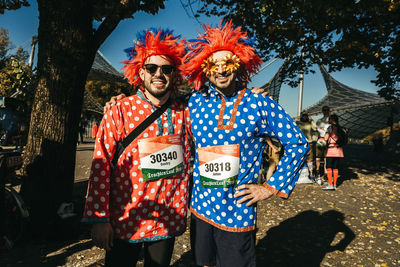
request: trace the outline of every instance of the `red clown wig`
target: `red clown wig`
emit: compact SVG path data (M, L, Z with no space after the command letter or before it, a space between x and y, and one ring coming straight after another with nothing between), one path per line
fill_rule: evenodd
M225 23L222 20L219 27L212 28L208 24L203 26L205 33L200 36L189 44L190 48L184 59L185 64L181 68L183 75L187 77L188 81L192 84L195 89L199 90L207 80L207 75L203 71L201 65L215 52L225 50L230 51L240 59L240 66L237 72L237 78L241 83L246 84L250 81L251 74L257 73L258 69L262 62L258 55L255 53L255 49L251 45L252 41L247 37L247 33L242 31L240 27L234 27L232 21Z
M131 84L135 87L141 84L142 81L139 75L139 71L143 66L148 57L156 55L163 55L168 57L173 61L175 66L178 70L183 62L183 57L186 51L185 41L184 39L180 40L180 36L173 36L172 31L167 29L167 30L156 29L152 28L153 29L142 31L137 34L137 41L134 42L134 46L124 50L128 55L129 60L123 61L124 65L123 68L125 76L130 84Z

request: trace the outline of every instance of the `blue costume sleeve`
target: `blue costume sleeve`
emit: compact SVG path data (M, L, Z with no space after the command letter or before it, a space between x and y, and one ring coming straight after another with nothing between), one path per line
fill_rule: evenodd
M299 175L299 171L305 160L309 149L309 145L304 135L292 119L278 103L268 97L259 96L258 106L261 108L261 114L262 120L259 129L261 134L266 134L272 137L278 138L283 145L284 153L278 164L276 172L272 176L264 185L276 195L286 198L290 195L293 190Z

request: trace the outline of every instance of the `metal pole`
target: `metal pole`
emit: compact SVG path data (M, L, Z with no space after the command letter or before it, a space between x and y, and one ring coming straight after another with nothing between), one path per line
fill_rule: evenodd
M33 36L32 39L31 47L31 51L28 63L28 66L32 68L34 58L35 48L36 44L38 40L37 36Z
M297 115L299 118L302 110L303 95L304 77L304 70L303 68L300 72L300 78L299 76L300 81L299 86L299 91L298 106L298 110ZM304 59L304 52L302 52L302 59Z
M277 57L275 58L269 62L264 66L260 69L259 68L258 72L252 75L251 74L251 78L255 75L259 73L268 67L277 60L280 58Z

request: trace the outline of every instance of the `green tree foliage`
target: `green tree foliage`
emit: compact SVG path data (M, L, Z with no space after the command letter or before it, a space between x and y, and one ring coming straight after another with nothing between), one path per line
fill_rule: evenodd
M400 0L339 0L335 1L315 0L311 1L299 0L205 0L198 11L197 17L200 14L224 16L233 20L235 24L241 26L248 31L250 36L256 39L256 45L265 60L277 56L281 58L291 57L288 67L288 77L292 86L296 84L294 79L304 66L307 73L313 63L317 63L327 65L330 71L336 71L348 67L355 67L360 68L373 67L379 72L377 80L373 81L377 86L382 88L379 93L387 98L400 98L400 22ZM301 51L305 54L305 61L302 60Z
M29 6L29 4L27 0L0 0L0 14L4 14L4 11L7 10L15 10L20 8L23 6Z
M28 107L32 104L35 80L35 76L30 66L26 64L28 57L28 53L19 46L14 54L10 54L9 52L13 47L12 43L9 38L7 29L0 28L0 95L9 97L19 91L17 98L27 103Z
M88 81L85 86L85 88L91 95L100 105L104 106L107 101L109 101L112 96L115 96L120 94L123 93L126 95L131 95L131 86L127 83L117 82L95 81Z
M8 52L12 47L11 40L10 40L8 31L4 28L0 27L0 68L2 68L5 64L7 60L7 56Z

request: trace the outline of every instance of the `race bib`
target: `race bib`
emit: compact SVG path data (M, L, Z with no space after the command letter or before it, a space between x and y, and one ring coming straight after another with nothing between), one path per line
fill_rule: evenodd
M207 147L203 147L198 149L199 161L199 166L201 186L204 188L213 187L211 188L222 187L229 187L235 184L238 178L239 168L240 147L237 143L236 145L226 145Z
M142 139L138 141L139 153L141 167L143 178L146 181L169 177L179 174L183 171L183 153L180 135L169 135L165 136Z

